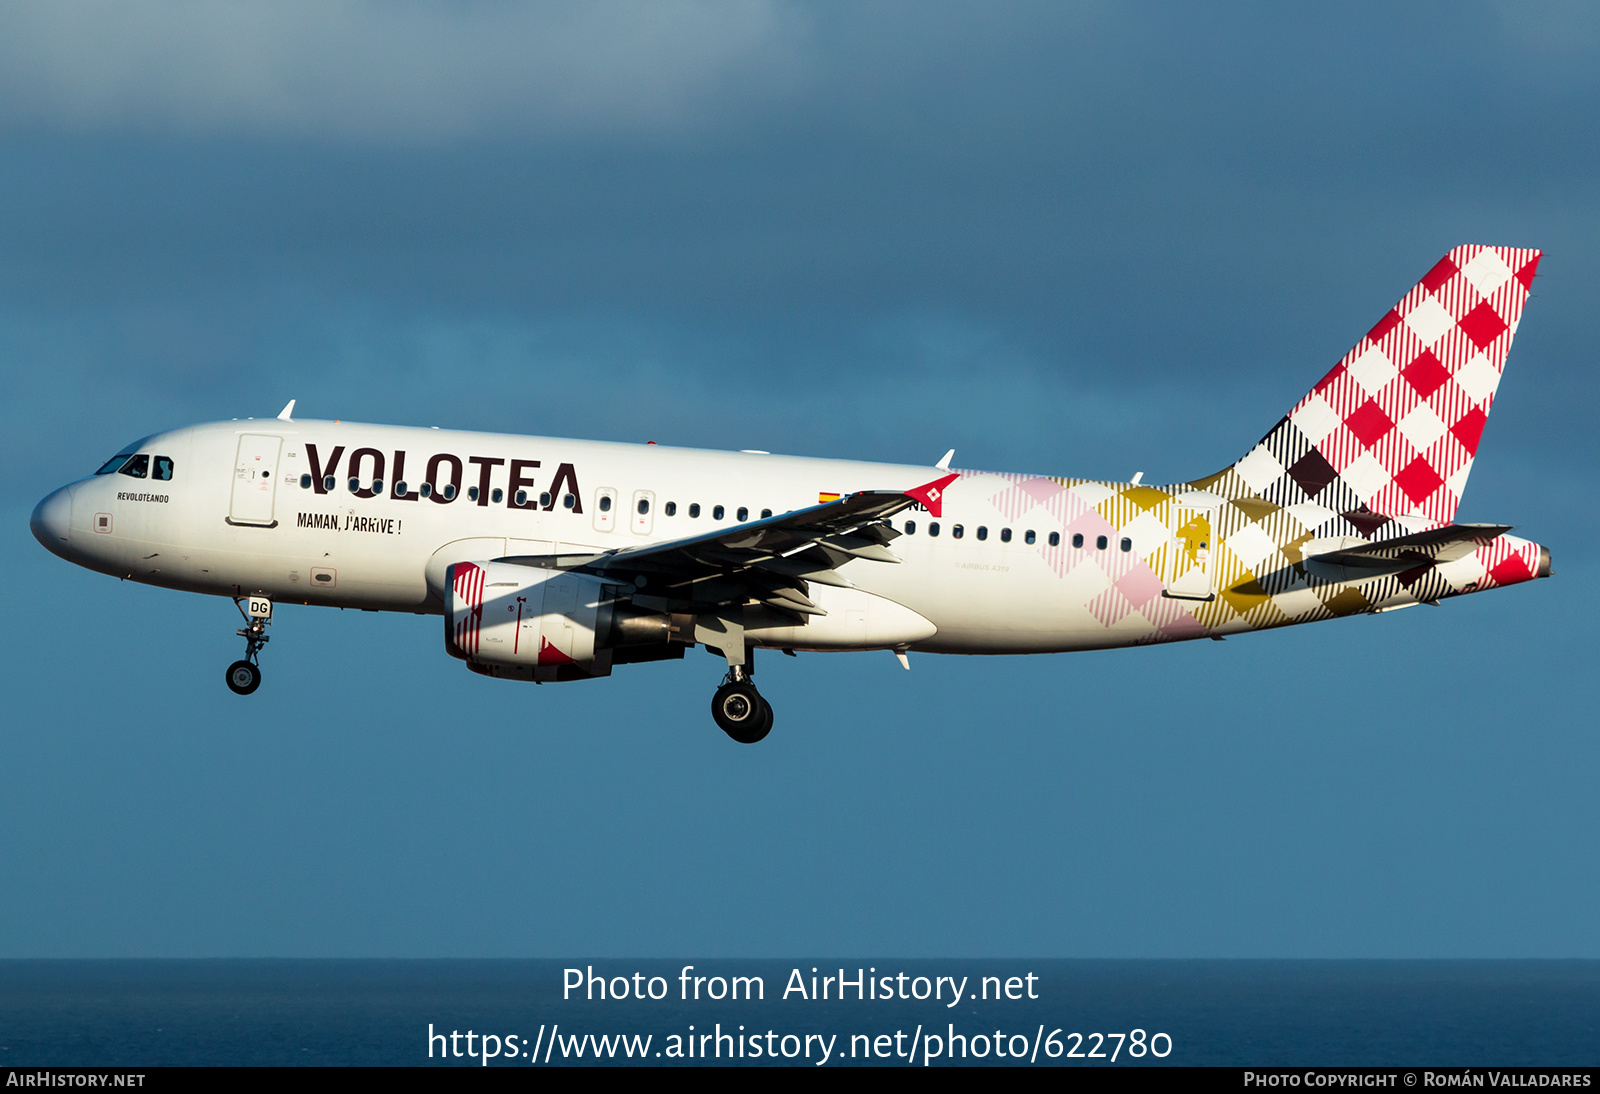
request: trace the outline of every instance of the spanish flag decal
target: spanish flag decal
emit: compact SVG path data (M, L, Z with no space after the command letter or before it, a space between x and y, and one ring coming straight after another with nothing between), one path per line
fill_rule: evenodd
M839 493L819 492L818 499L819 504L826 503L838 500L841 496Z

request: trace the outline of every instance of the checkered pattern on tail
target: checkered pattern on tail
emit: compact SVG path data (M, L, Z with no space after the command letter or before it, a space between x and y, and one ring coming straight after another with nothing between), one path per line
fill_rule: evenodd
M1253 495L1292 511L1305 528L1322 535L1353 534L1379 539L1407 532L1389 521L1391 517L1412 518L1406 523L1445 524L1454 518L1541 254L1536 250L1470 245L1453 249L1238 463L1206 484L1225 496Z

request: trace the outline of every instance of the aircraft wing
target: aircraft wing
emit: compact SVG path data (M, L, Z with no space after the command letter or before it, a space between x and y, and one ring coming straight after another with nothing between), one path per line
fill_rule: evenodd
M1306 560L1357 569L1397 571L1452 561L1467 556L1507 531L1512 527L1490 524L1450 524L1401 537L1308 555Z
M900 535L885 520L917 503L938 517L944 489L959 476L955 472L906 491L861 491L818 505L685 538L589 555L515 556L501 561L547 568L574 570L631 582L638 591L629 598L636 604L671 610L754 599L799 616L826 614L808 598L806 582L853 587L837 568L855 560L892 564L900 561L887 546Z

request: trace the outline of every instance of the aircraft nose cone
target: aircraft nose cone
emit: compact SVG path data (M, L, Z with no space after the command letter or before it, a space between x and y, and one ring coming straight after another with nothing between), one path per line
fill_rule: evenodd
M35 537L45 548L65 558L69 548L69 535L71 526L72 504L71 487L63 487L50 494L37 505L30 518L30 529Z

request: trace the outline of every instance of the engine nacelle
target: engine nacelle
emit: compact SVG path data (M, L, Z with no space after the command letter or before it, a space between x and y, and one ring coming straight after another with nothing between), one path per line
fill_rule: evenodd
M454 563L446 572L445 619L447 651L481 674L504 678L548 682L609 676L613 663L681 657L685 647L673 641L681 632L669 615L643 612L618 599L625 589L588 574L538 568L507 562ZM685 634L679 642L693 640Z

